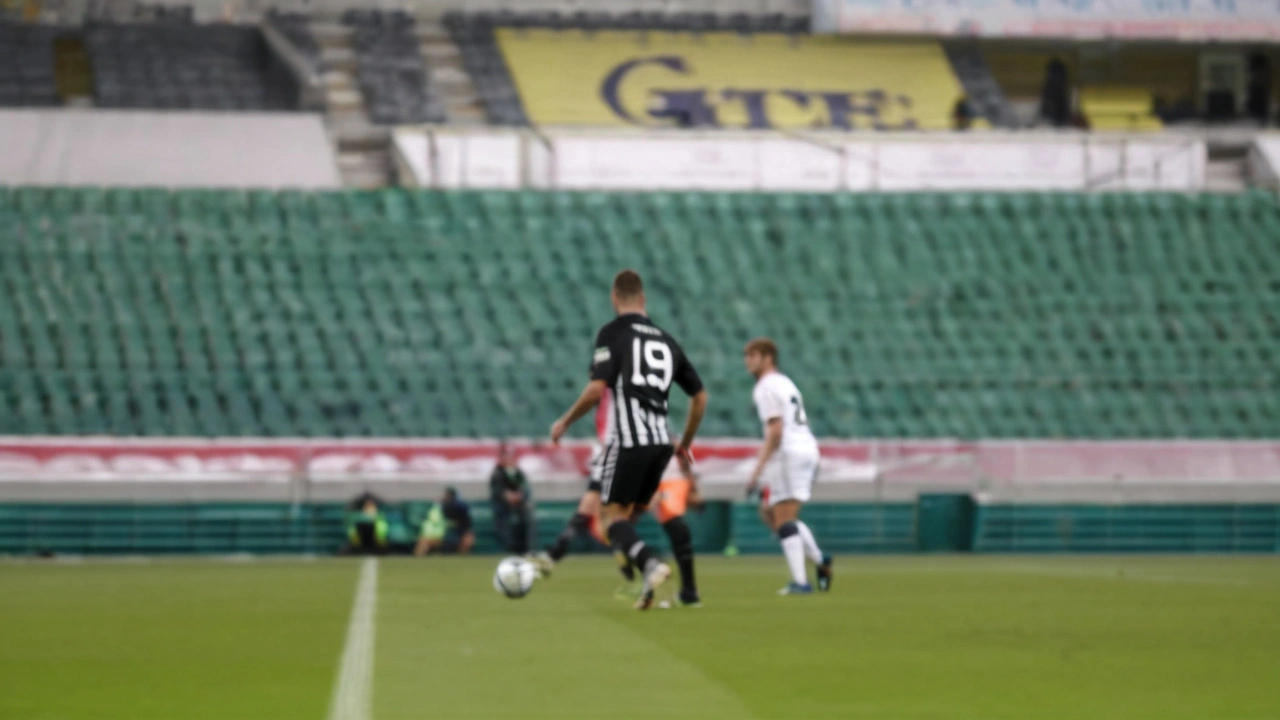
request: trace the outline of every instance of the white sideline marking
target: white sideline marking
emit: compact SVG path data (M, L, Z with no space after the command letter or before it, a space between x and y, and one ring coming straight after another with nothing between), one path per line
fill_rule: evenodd
M366 558L362 563L338 674L336 678L327 720L372 720L372 697L374 642L376 616L378 564L376 558Z

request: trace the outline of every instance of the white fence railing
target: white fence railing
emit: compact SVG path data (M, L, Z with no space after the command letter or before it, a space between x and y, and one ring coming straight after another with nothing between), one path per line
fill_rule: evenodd
M663 130L627 131L549 129L541 131L493 128L404 127L396 130L394 142L403 184L439 188L680 189L836 192L931 190L1202 190L1205 184L1206 144L1202 138L1170 135L1110 135L1075 133L964 133L864 134Z
M1280 189L1280 135L1259 136L1251 146L1248 158L1248 165L1250 180L1255 184L1275 189Z
M1218 41L1254 41L1273 42L1280 38L1280 7L1272 0L1180 0L1173 2L1150 0L1076 0L1072 2L1041 2L1037 0L819 0L814 0L814 29L819 32L868 33L955 36L1145 40L1154 39L1195 42Z

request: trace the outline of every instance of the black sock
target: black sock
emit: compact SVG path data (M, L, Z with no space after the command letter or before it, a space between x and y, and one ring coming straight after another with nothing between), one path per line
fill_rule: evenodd
M630 559L624 554L615 550L613 554L619 570L622 575L627 582L633 582L636 577L635 569Z
M558 562L567 554L570 544L576 536L589 531L590 523L590 516L577 512L569 521L559 534L553 544L547 547L546 551L553 561Z
M673 554L678 564L681 578L681 598L685 600L692 600L697 598L697 591L695 579L693 541L691 531L682 517L676 517L663 524L671 545Z
M610 525L607 532L612 548L616 551L621 552L630 559L632 565L643 573L649 569L650 562L656 559L647 546L639 537L635 528L632 523L625 520L619 520Z

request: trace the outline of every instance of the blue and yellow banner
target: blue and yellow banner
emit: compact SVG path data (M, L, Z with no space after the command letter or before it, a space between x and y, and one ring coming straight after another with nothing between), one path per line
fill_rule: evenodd
M880 42L834 37L722 33L705 34L518 30L498 29L497 38L531 121L540 125L649 126L673 125L737 128L940 129L950 128L951 111L963 92L939 43L928 41Z

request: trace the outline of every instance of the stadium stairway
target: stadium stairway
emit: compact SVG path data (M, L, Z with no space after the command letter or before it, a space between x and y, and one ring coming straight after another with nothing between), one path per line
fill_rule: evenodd
M296 19L314 39L327 99L327 117L345 186L369 189L394 184L394 165L390 149L390 128L396 124L447 121L457 124L483 123L483 111L470 77L463 69L459 49L436 17L411 17L401 12L351 11L338 18L321 15Z
M991 127L1002 128L1018 128L1017 117L992 73L979 47L973 44L962 44L951 42L943 45L953 70L964 89L971 105L976 115L987 120Z
M1280 200L1268 194L804 194L537 192L263 192L4 188L0 201L0 434L259 436L537 436L581 386L593 333L609 316L607 281L618 268L633 266L648 278L653 316L682 340L713 392L707 435L751 437L759 433L739 352L748 338L766 333L780 341L783 366L799 380L817 434L844 437L1274 438L1280 435L1280 246Z

